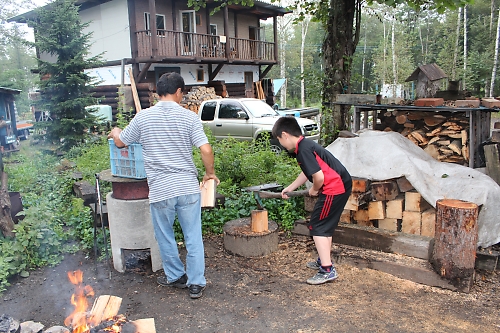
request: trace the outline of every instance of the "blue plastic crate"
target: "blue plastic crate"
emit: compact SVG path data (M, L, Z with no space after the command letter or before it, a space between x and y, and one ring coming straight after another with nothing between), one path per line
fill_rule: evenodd
M146 178L146 174L144 166L144 161L142 153L142 145L135 143L123 148L116 147L113 140L109 139L108 141L110 150L110 157L111 171L112 175L120 177L139 179L142 179Z

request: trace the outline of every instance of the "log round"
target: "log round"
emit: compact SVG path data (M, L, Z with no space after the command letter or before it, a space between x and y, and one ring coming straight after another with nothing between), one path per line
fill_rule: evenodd
M228 252L245 257L259 257L269 255L278 249L278 225L273 221L268 221L268 230L263 232L251 232L251 218L247 217L229 221L225 224L223 229L224 233L224 247Z
M473 283L478 231L477 219L478 215L478 206L474 203L451 199L441 199L436 202L436 222L433 252L431 258L431 262L437 272L443 277L449 280L456 286L458 290L469 292Z

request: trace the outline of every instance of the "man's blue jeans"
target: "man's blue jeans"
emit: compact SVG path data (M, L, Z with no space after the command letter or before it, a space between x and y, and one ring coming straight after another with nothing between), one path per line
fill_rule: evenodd
M201 211L200 194L184 195L161 201L150 204L150 210L155 233L155 237L158 243L163 263L163 267L168 281L172 282L180 278L185 272L184 265L180 259L177 245L174 234L173 226L176 214L176 212L181 226L187 251L186 262L186 273L188 278L187 285L195 285L206 286L206 280L204 274L205 266L204 249L201 226Z

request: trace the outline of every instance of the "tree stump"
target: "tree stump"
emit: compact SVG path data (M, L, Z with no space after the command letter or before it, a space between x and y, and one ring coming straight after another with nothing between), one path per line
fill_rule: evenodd
M478 235L478 227L477 223L478 211L478 207L476 204L459 200L449 199L441 199L436 202L436 225L433 252L431 258L431 262L435 270L443 277L449 280L460 291L469 292L474 280L474 272L476 251Z
M13 232L14 228L14 223L11 214L11 205L10 198L9 194L7 190L7 180L8 178L6 172L1 172L1 181L2 183L0 189L0 229L5 237L11 238L15 237L15 233Z

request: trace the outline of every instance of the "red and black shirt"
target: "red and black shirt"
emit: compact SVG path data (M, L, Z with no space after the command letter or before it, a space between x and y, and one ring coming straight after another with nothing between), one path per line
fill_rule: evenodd
M295 151L297 162L309 181L313 183L312 175L321 170L324 175L324 183L322 189L322 193L326 195L336 195L344 193L352 187L352 180L350 175L346 169L338 159L330 152L314 141L301 137L297 143Z

